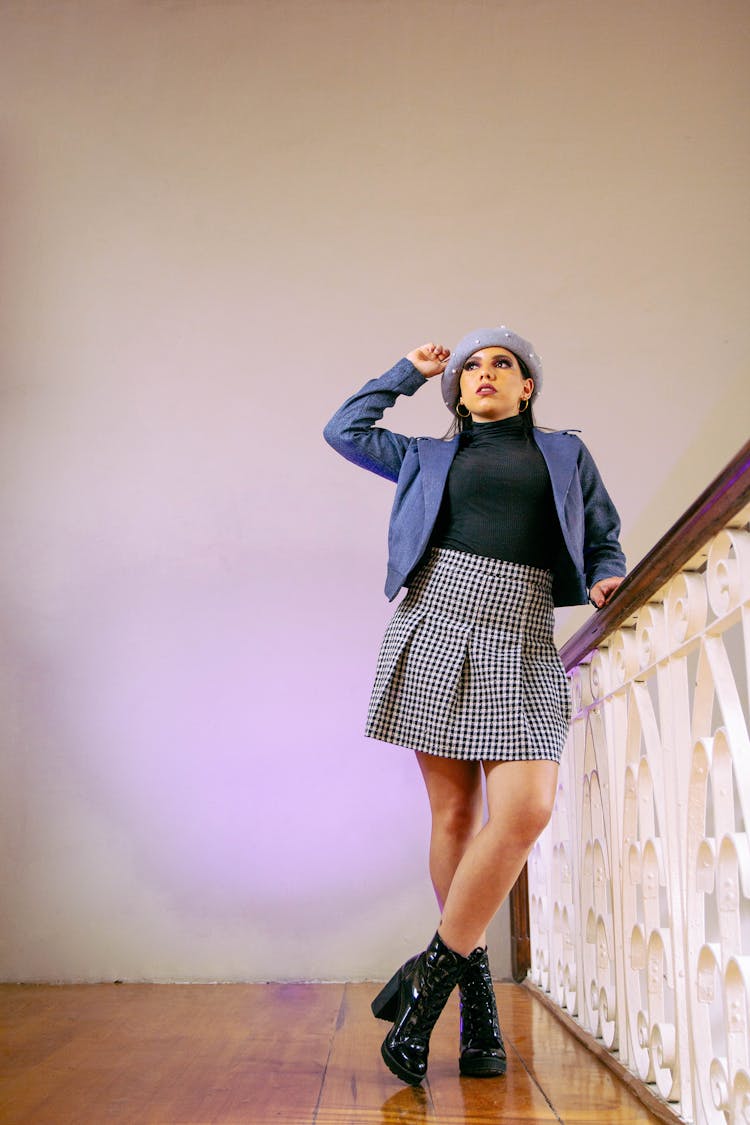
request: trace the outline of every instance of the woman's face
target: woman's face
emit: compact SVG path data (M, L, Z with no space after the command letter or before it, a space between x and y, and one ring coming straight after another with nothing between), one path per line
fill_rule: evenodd
M518 414L521 400L530 397L534 386L533 379L524 377L517 359L513 353L501 347L485 347L472 354L465 363L460 379L460 388L462 404L470 411L473 421L480 422L496 421Z

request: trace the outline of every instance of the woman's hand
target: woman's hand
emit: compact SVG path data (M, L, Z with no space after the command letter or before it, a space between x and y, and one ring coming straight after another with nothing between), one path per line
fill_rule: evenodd
M590 589L590 600L597 608L601 608L609 602L615 591L620 585L624 581L623 577L612 576L599 581Z
M441 344L427 343L408 353L406 357L424 377L429 378L443 373L451 352Z

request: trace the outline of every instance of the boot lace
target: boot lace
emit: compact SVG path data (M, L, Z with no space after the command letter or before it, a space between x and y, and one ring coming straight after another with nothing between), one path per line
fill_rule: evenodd
M460 984L461 1004L461 1041L466 1044L480 1042L493 1047L500 1047L501 1039L493 985L487 957L483 957L481 961L469 967Z

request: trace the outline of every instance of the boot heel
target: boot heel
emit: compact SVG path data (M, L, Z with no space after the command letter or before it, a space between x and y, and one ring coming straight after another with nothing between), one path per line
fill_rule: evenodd
M371 1003L371 1009L375 1017L390 1022L394 1022L398 1014L398 1000L401 978L401 969L399 969Z

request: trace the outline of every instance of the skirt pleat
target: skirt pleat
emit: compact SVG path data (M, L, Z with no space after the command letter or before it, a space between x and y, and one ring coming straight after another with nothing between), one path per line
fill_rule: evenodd
M381 647L366 725L366 736L435 755L466 760L560 760L570 721L570 695L568 682L553 640L554 618L550 571L448 549L433 549L391 619Z

